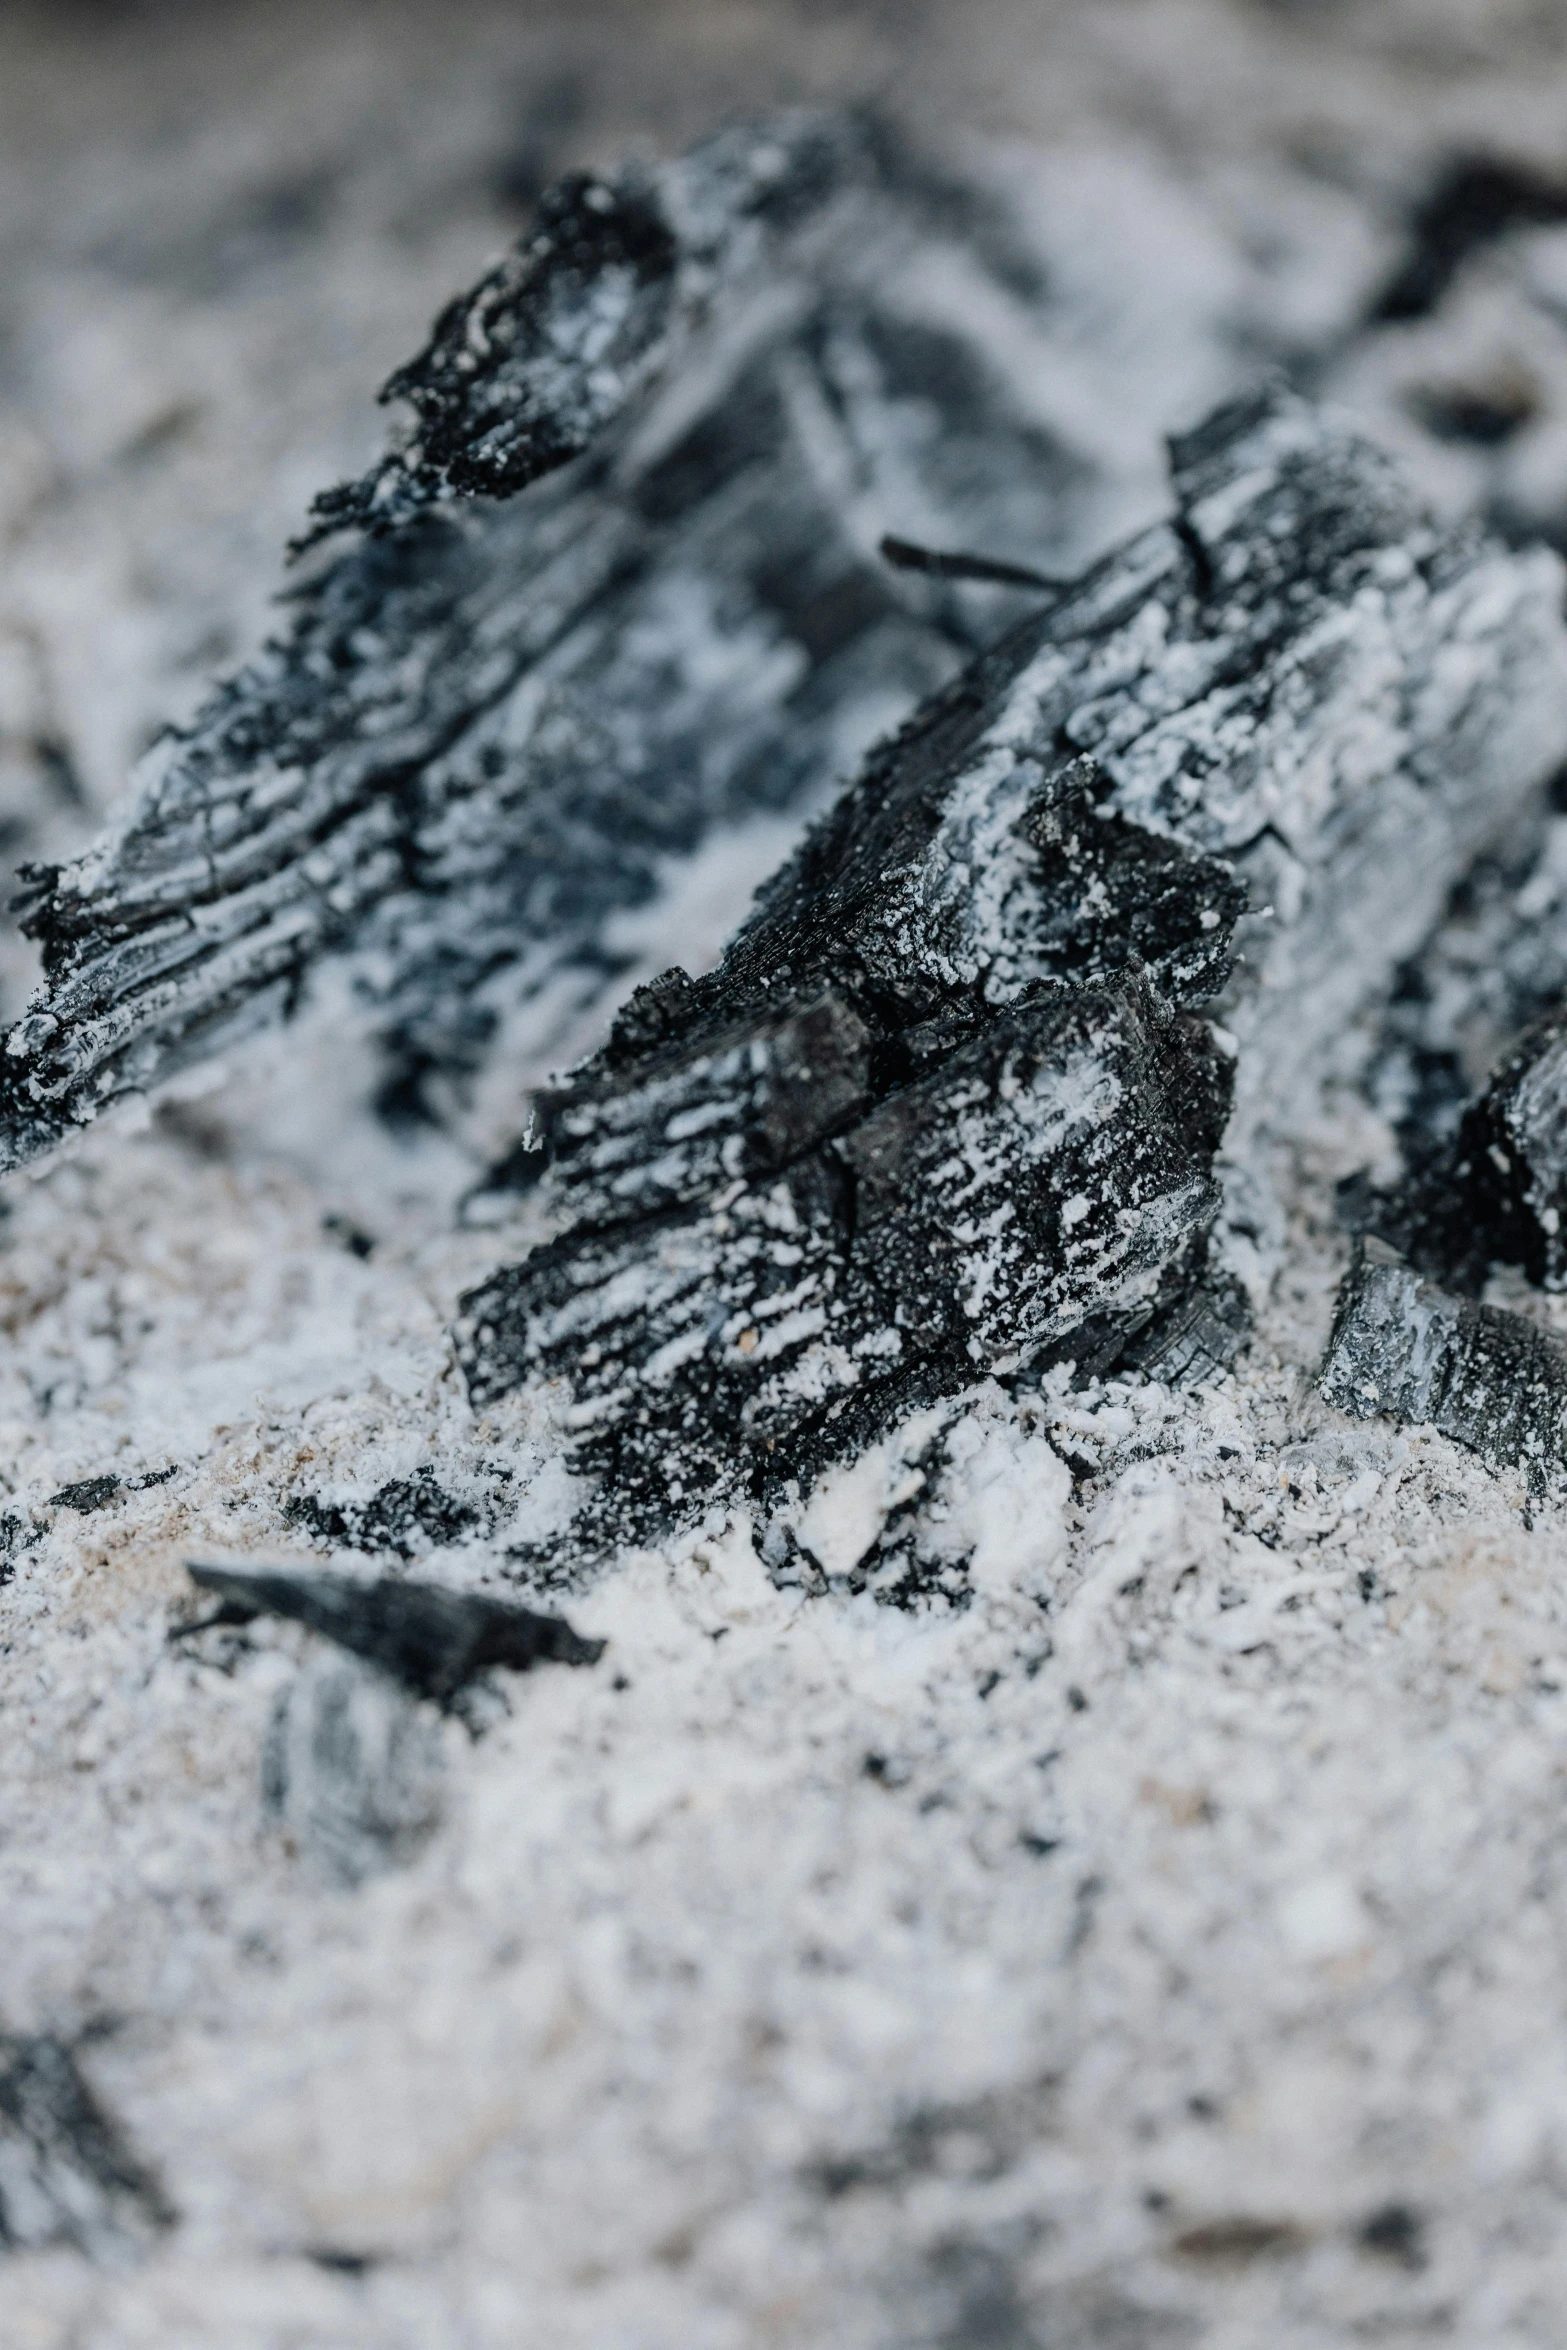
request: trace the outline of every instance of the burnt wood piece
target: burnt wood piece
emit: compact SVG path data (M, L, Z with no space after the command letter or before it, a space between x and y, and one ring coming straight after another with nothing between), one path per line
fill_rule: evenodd
M909 578L880 559L880 537L899 525L1031 565L1091 537L1103 473L1039 422L1037 391L1062 322L1008 210L857 120L799 114L720 134L674 162L570 179L546 198L536 232L439 320L431 344L386 387L413 415L382 466L317 509L332 538L294 593L290 629L155 753L128 818L69 867L28 869L19 909L42 954L44 985L0 1052L0 1166L31 1158L113 1101L292 1011L320 959L346 954L385 1058L380 1103L391 1120L441 1115L527 996L569 967L584 994L617 974L601 932L719 824L818 805L878 734L953 670L1031 592Z
M1517 1265L1536 1284L1555 1291L1567 1286L1567 1012L1557 1010L1539 1022L1505 1055L1485 1089L1463 1114L1451 1146L1417 1157L1406 1181L1386 1193L1364 1192L1348 1201L1348 1221L1376 1232L1415 1265L1467 1295L1478 1295L1495 1264Z
M1410 1424L1427 1424L1478 1454L1492 1468L1524 1466L1537 1490L1559 1481L1567 1467L1567 1345L1521 1316L1454 1295L1424 1278L1383 1243L1373 1237L1360 1244L1343 1286L1320 1384L1327 1401L1360 1418L1382 1416Z
M716 1031L720 1004L742 1008L786 964L791 1007L825 986L839 929L860 982L890 999L900 1028L923 991L935 1014L965 985L1000 1003L1042 977L1092 981L1139 958L1174 1001L1209 1001L1237 1046L1234 1117L1226 1144L1227 1222L1264 1252L1280 1245L1265 1153L1313 1114L1321 1085L1440 922L1458 881L1539 818L1567 731L1567 651L1560 562L1544 548L1518 554L1430 521L1386 458L1288 394L1265 392L1226 407L1171 446L1175 514L1106 557L1008 634L884 745L771 885L725 959L718 998L673 978L641 1004L639 1037ZM588 1089L637 1041L624 1029ZM519 1152L507 1179L535 1176L538 1157ZM542 1107L543 1130L566 1115L565 1101Z
M172 2222L173 2215L155 2176L137 2157L116 2120L98 2100L81 2073L73 2047L50 2035L0 2035L0 2249L26 2252L68 2245L92 2258L122 2261Z
M1003 1011L954 1002L945 1022L880 1023L875 1039L886 1070L821 1141L803 1133L798 1154L776 1170L737 1176L654 1213L609 1223L598 1213L464 1298L458 1347L477 1405L523 1382L568 1381L577 1467L602 1481L585 1527L595 1543L654 1533L744 1489L763 1495L848 1451L911 1404L1026 1365L1092 1314L1137 1317L1168 1263L1210 1223L1219 1199L1210 1166L1227 1108L1227 1068L1200 1021L1171 1010L1143 977L1097 987L1041 984ZM670 1125L667 1059L652 1083L642 1144L651 1164L683 1166L680 1146L662 1150ZM635 1093L616 1091L616 1145L623 1144Z
M345 1577L287 1570L239 1570L192 1563L188 1570L197 1587L215 1594L223 1604L214 1622L242 1623L267 1614L300 1622L381 1669L412 1692L447 1708L476 1677L496 1667L523 1672L542 1661L589 1666L603 1653L604 1642L582 1639L563 1619L484 1596L388 1579L365 1583Z

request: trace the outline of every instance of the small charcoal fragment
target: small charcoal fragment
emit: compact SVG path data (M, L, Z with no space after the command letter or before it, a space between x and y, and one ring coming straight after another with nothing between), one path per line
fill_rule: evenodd
M1335 1324L1320 1377L1326 1401L1361 1418L1384 1416L1409 1424L1425 1424L1474 1451L1492 1468L1524 1466L1537 1489L1558 1480L1567 1468L1567 1344L1520 1316L1453 1295L1430 1283L1379 1240L1362 1241L1340 1295Z
M1453 160L1414 209L1407 252L1373 308L1374 320L1399 321L1425 318L1437 307L1459 269L1472 253L1521 227L1567 221L1567 183L1543 176L1508 159L1479 155Z
M33 2251L67 2244L93 2258L115 2259L144 2246L173 2216L154 2177L132 2152L120 2128L91 2093L70 2047L54 2037L0 2035L0 2249Z
M106 1507L118 1497L140 1493L168 1482L179 1472L176 1464L164 1469L126 1478L109 1473L71 1483L48 1497L48 1506L67 1508L83 1514L89 1514Z
M284 1508L284 1520L331 1544L376 1553L393 1552L406 1559L459 1541L485 1524L485 1512L471 1501L448 1494L436 1481L433 1469L426 1464L410 1478L390 1481L364 1499L335 1503L310 1495L292 1497Z
M251 1571L190 1564L191 1580L223 1601L218 1621L239 1622L270 1614L302 1623L372 1664L417 1695L447 1707L477 1676L497 1667L522 1672L543 1660L581 1666L597 1662L605 1643L580 1638L563 1619L485 1596L386 1579L364 1584L345 1577L279 1569Z
M440 1826L443 1808L444 1752L438 1720L386 1675L350 1658L326 1654L312 1659L280 1695L270 1724L263 1764L263 1799L268 1814L288 1833L300 1855L326 1879L348 1887L416 1860Z

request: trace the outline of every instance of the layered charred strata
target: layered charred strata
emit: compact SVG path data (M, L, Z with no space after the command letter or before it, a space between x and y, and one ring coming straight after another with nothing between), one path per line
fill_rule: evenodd
M665 1054L643 1090L624 1072L609 1097L610 1182L562 1173L563 1190L593 1203L585 1221L465 1298L460 1353L477 1404L524 1383L569 1382L577 1467L600 1482L584 1530L611 1539L655 1532L746 1490L761 1499L862 1445L892 1418L990 1373L1019 1371L1093 1313L1134 1312L1157 1288L1161 1271L1211 1220L1219 1201L1210 1166L1227 1107L1227 1068L1200 1022L1170 1010L1144 978L1098 988L1040 985L1010 1007L932 1033L829 998L835 1029L851 1040L836 1092L795 1120L785 1161L763 1170L764 1123L729 1123L737 1173L714 1180L700 1127L695 1151L681 1144L713 1102L712 1062L746 1063L743 1032L688 1060L691 1087L680 1089ZM627 1130L640 1109L640 1162L650 1169L661 1204L606 1221L625 1185ZM876 1059L902 1067L890 1083L872 1073Z
M529 994L569 970L586 994L616 975L605 924L653 895L668 860L689 854L714 825L818 805L871 743L1025 600L1017 590L916 578L881 561L879 539L894 528L1031 562L1082 543L1103 484L1092 463L1041 423L1038 385L1050 370L1050 296L1025 266L1027 241L994 200L922 165L863 122L793 116L710 140L679 162L569 181L546 199L536 233L440 320L429 347L387 386L413 419L370 480L325 500L317 521L336 538L295 593L291 630L156 755L128 820L73 865L28 872L21 919L42 950L44 986L0 1055L0 1164L30 1158L111 1103L293 1009L322 958L346 955L386 1061L381 1104L392 1118L437 1114Z
M544 1178L562 1235L467 1298L458 1343L476 1401L522 1384L566 1383L578 1462L597 1476L609 1527L645 1531L735 1489L804 1478L915 1403L1064 1352L1103 1369L1140 1344L1146 1367L1194 1377L1232 1357L1244 1317L1232 1265L1213 1270L1204 1240L1218 1203L1213 1162L1227 1116L1228 1243L1267 1234L1266 1149L1307 1115L1344 1036L1438 914L1457 873L1539 801L1567 719L1567 667L1553 558L1519 560L1420 518L1387 463L1286 396L1269 392L1223 411L1173 450L1178 512L1045 603L887 743L761 898L715 974L694 981L677 971L632 1000L601 1054L542 1103L538 1128L495 1179ZM1206 1002L1222 1010L1224 1049L1193 1015Z
M1524 1468L1537 1490L1559 1481L1567 1464L1567 1345L1517 1314L1459 1297L1424 1278L1384 1243L1373 1237L1360 1244L1342 1292L1320 1383L1326 1400L1360 1418L1379 1416L1430 1426L1476 1453L1492 1468Z

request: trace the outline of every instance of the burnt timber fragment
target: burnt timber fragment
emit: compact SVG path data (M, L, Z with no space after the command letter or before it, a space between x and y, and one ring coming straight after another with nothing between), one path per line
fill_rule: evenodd
M1025 231L1007 208L860 120L799 114L718 135L674 162L570 179L545 198L535 233L440 319L429 346L386 387L413 415L382 466L316 509L325 544L295 590L289 630L155 753L127 818L70 866L26 868L20 918L42 950L43 987L0 1051L0 1167L36 1156L106 1107L293 1011L320 961L344 955L382 1054L381 1106L393 1121L443 1114L522 1005L565 971L586 995L616 973L605 924L654 895L666 866L720 825L819 806L873 742L1021 604L1018 588L912 578L880 559L881 536L897 527L1029 565L1094 537L1103 473L1043 419L1053 322Z
M474 1399L564 1382L578 1466L598 1479L598 1533L645 1532L735 1493L798 1483L931 1396L1065 1354L1102 1369L1142 1341L1144 1367L1195 1376L1233 1356L1244 1314L1232 1267L1208 1267L1224 1123L1230 1243L1267 1239L1262 1154L1309 1109L1342 1036L1437 917L1454 875L1538 793L1567 719L1567 667L1554 558L1515 557L1428 523L1384 460L1287 395L1268 391L1223 410L1172 448L1177 512L1043 604L885 744L762 897L716 972L694 981L677 970L632 999L599 1055L543 1101L535 1134L500 1179L543 1175L560 1234L465 1298L458 1348ZM1222 1048L1196 1011L1207 1003L1230 1032Z
M0 2035L0 2250L33 2251L66 2244L94 2259L120 2259L145 2247L174 2217L155 2177L133 2152L117 2122L92 2093L70 2045L50 2035Z
M1351 1219L1375 1231L1416 1265L1466 1295L1478 1295L1495 1265L1518 1266L1535 1285L1558 1291L1567 1284L1567 1015L1559 1009L1541 1020L1505 1055L1485 1089L1463 1114L1450 1147L1417 1156L1406 1180L1394 1190L1351 1203Z
M487 1525L486 1511L474 1502L446 1492L437 1482L432 1465L427 1464L408 1478L388 1481L364 1499L335 1503L314 1495L294 1495L284 1506L284 1521L325 1542L372 1553L395 1553L405 1559L458 1542Z
M192 1563L188 1570L197 1587L215 1594L223 1605L206 1623L242 1624L268 1614L299 1622L370 1663L414 1694L447 1708L480 1675L497 1668L524 1672L540 1661L589 1666L602 1654L604 1642L581 1639L563 1619L482 1595L384 1578L373 1582L293 1570L239 1570Z
M1325 1400L1358 1417L1384 1416L1409 1424L1426 1424L1478 1454L1492 1468L1523 1466L1536 1490L1558 1481L1567 1465L1567 1344L1520 1315L1459 1297L1427 1280L1374 1236L1360 1243L1342 1290L1320 1383Z
M901 1030L866 1000L860 1091L796 1120L772 1166L711 1180L702 1117L728 1110L710 1079L737 1063L736 1166L766 1137L761 1120L746 1121L747 1036L734 1024L676 1054L653 1055L642 1105L658 1206L602 1221L615 1189L584 1169L588 1220L466 1297L458 1343L476 1404L526 1381L569 1381L577 1467L599 1479L614 1528L650 1533L734 1495L737 1475L763 1493L864 1442L898 1411L1032 1361L1094 1311L1135 1310L1156 1286L1165 1264L1210 1222L1219 1200L1210 1165L1224 1119L1227 1069L1200 1023L1169 1008L1141 976L1103 987L1042 985L987 1018L984 1006L918 1004ZM608 1094L610 1150L623 1152L631 1080ZM845 1029L855 1016L843 997L828 1000Z

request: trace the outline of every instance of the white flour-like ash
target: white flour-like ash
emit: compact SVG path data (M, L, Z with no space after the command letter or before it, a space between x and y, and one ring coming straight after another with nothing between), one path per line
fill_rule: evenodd
M595 1049L614 1005L674 962L698 974L855 756L656 846L642 902L590 909L598 960L548 965L492 998L480 1052L447 1010L419 1033L426 1106L446 1123L393 1136L368 1104L408 1070L389 944L420 955L413 914L375 915L380 963L336 950L292 1022L10 1180L0 1298L0 2344L507 2350L514 2344L1182 2349L1447 2341L1554 2344L1565 2264L1559 2139L1567 2067L1560 1756L1567 1727L1560 1491L1524 1445L1498 1466L1423 1426L1349 1416L1321 1399L1318 1375L1349 1255L1344 1219L1425 1246L1426 1193L1492 1070L1561 992L1560 820L1534 748L1509 754L1509 820L1494 843L1464 834L1459 766L1484 768L1485 733L1444 771L1429 837L1461 870L1446 912L1428 864L1400 881L1396 834L1360 868L1359 899L1384 934L1349 977L1356 934L1316 876L1332 870L1332 820L1224 1005L1252 1137L1234 1146L1222 1243L1252 1289L1253 1333L1232 1370L1168 1385L1116 1357L1099 1376L984 1374L909 1406L790 1505L790 1539L819 1573L782 1566L740 1507L624 1550L544 1599L517 1570L582 1499L562 1425L569 1399L503 1393L474 1409L452 1340L462 1297L560 1229L549 1193L493 1178L551 1072ZM980 481L980 552L1074 568L1168 507L1159 439L1279 359L1387 440L1440 511L1558 536L1557 191L1547 56L1478 72L1463 11L1367 11L1340 56L1255 11L1038 29L982 9L970 81L1012 73L1014 130L1092 132L1075 168L1014 146L1005 179L1048 258L1051 431L1073 453L1058 539L995 536ZM369 459L359 416L434 300L478 271L493 222L451 158L490 151L499 33L475 10L475 54L411 170L425 193L411 319L395 303L394 177L363 130L332 194L223 217L236 285L222 316L200 290L199 243L115 267L89 180L56 231L52 315L125 357L117 396L130 422L100 470L50 448L49 367L81 369L41 306L15 376L54 501L6 507L5 590L26 656L0 672L18 855L63 855L88 828L58 792L61 748L100 799L146 720L195 696L180 664L215 596L247 649L258 635L256 543L174 564L165 602L136 602L107 555L228 472L275 540L323 479ZM188 1558L535 1598L604 1654L494 1677L459 1719L290 1621L169 1636L209 1607ZM1462 1261L1421 1259L1451 1321L1485 1299L1547 1338L1567 1324L1536 1235L1490 1200ZM162 399L160 319L273 356L211 422L131 445ZM361 370L324 351L288 407L266 307L308 277L324 306L358 320L375 358ZM1508 720L1525 737L1550 662L1550 559L1537 549L1467 556L1454 577L1536 585ZM1002 601L908 605L947 671ZM1358 775L1398 771L1387 710L1460 739L1394 689L1357 733ZM66 589L81 545L83 593L123 655L91 686ZM636 113L619 90L587 99L579 150L607 168ZM322 417L285 498L259 455L281 414ZM1370 602L1343 673L1370 707L1388 638ZM943 514L893 509L852 526L932 535ZM1306 1016L1248 989L1292 970ZM1163 72L1167 113L1134 103L1136 75ZM433 71L429 42L405 30L411 77Z

